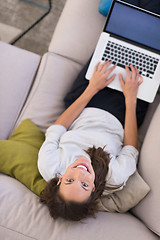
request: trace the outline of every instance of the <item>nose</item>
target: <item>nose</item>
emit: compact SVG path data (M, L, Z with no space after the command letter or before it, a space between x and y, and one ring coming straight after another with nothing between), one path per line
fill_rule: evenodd
M88 172L82 168L75 168L75 170L77 178L78 178L82 176L87 176L88 174Z

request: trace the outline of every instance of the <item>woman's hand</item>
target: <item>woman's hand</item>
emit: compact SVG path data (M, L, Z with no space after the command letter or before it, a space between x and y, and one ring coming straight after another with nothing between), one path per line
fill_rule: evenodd
M100 65L100 62L96 64L93 74L89 82L89 83L88 87L95 91L96 93L98 92L109 84L113 81L116 75L117 74L113 74L110 78L109 76L113 70L114 70L116 66L108 67L113 63L111 62L107 61Z
M137 67L132 67L134 66L130 65L131 69L131 73L127 66L125 67L126 69L126 80L125 82L121 74L119 74L119 78L123 92L123 93L125 97L126 105L127 103L132 104L136 104L137 100L137 96L138 88L143 81L143 80L142 76L140 76L138 71ZM140 81L138 81L139 79L140 78Z

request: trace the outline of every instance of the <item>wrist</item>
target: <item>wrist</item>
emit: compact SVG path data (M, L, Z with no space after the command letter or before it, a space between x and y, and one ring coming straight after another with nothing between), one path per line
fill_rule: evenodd
M125 102L126 108L136 108L137 103L137 99L129 99L125 98Z
M93 97L94 95L98 93L98 90L94 88L89 85L88 85L85 91L88 92L86 93Z

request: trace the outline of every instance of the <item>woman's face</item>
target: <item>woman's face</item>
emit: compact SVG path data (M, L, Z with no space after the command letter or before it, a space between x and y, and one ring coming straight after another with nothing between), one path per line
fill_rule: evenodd
M95 189L94 181L95 179L95 174L90 160L85 157L80 157L72 164L67 168L64 174L59 180L58 185L61 181L60 189L60 193L61 197L67 201L80 202L84 202L88 200L91 194Z

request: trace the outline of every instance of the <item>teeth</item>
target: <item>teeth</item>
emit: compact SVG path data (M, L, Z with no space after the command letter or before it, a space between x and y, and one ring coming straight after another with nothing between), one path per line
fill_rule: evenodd
M76 167L78 168L82 168L86 170L87 172L87 167L83 166L84 165L80 165Z

